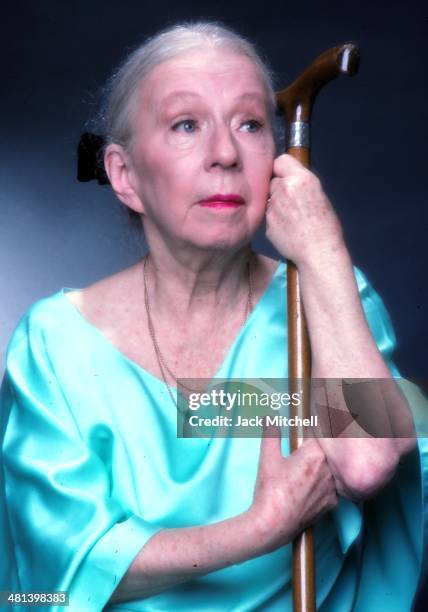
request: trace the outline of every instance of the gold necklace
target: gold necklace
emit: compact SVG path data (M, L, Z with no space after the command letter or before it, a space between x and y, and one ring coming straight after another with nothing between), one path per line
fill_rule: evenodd
M161 374L170 396L173 403L177 408L177 402L173 395L169 384L168 384L165 372L168 372L173 379L177 382L177 376L171 370L167 364L163 355L160 349L155 330L152 317L147 280L147 265L150 255L146 255L143 259L144 296L148 327ZM251 258L254 253L252 251L247 264L248 282L248 296L244 312L243 320L240 327L242 327L253 308L252 299L253 294L252 281ZM186 386L182 383L179 385L191 392L197 391Z

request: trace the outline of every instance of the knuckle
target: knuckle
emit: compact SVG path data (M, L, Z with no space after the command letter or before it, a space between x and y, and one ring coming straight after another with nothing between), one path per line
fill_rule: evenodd
M299 174L292 175L288 177L287 182L290 194L297 199L299 195L304 191L310 190L310 185L308 182L307 178L303 175L299 173Z
M311 179L314 186L315 187L320 190L321 190L321 182L320 178L316 175L312 173L311 174Z
M306 452L311 453L315 453L313 454L319 453L320 449L320 446L316 440L312 438L310 438L305 440L300 448L305 450Z
M321 462L325 461L325 454L323 450L317 440L313 439L311 439L310 441L309 439L311 451L316 458Z
M304 172L306 179L314 184L320 184L320 181L317 175L312 172L311 170L305 168L303 172Z
M285 153L283 153L274 160L273 169L274 174L281 175L285 168L286 168L288 160L291 156Z

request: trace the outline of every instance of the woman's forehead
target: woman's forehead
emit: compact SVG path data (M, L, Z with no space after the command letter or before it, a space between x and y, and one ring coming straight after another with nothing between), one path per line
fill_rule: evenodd
M222 95L229 93L235 97L257 100L266 101L265 85L259 68L248 56L229 51L212 49L204 49L185 53L165 61L153 68L140 85L140 94L148 100L156 99L160 102L165 103L179 97L182 99L213 94Z

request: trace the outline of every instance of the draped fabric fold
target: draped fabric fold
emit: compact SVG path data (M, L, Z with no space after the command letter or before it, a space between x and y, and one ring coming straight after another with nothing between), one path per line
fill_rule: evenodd
M199 612L261 610L271 612L291 610L291 546L285 546L272 553L212 573L149 598L108 606L109 598L136 555L160 529L208 524L232 517L250 508L257 472L260 438L176 438L177 413L163 382L123 355L99 330L87 322L67 297L67 288L34 304L20 321L9 344L6 371L0 394L0 417L3 452L0 476L0 530L7 554L0 555L0 589L18 591L69 591L69 612L112 610ZM427 533L428 452L427 439L420 439L418 449L404 458L393 480L376 498L360 506L344 499L315 526L318 609L328 612L352 610L374 612L386 605L391 612L409 611L422 567L423 535ZM286 263L280 262L265 292L231 346L228 355L216 374L216 378L283 378L287 377ZM395 339L388 313L363 274L355 269L364 310L373 335L394 375L399 375L391 360ZM411 407L423 412L423 396L409 392ZM288 438L282 438L282 453L289 454ZM53 604L47 610L60 610Z

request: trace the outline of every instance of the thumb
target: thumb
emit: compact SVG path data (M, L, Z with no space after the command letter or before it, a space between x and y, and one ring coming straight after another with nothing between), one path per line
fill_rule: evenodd
M281 434L281 429L277 426L271 425L267 425L265 417L263 424L263 428L259 463L269 468L272 462L276 462L282 457L281 446L282 435Z

